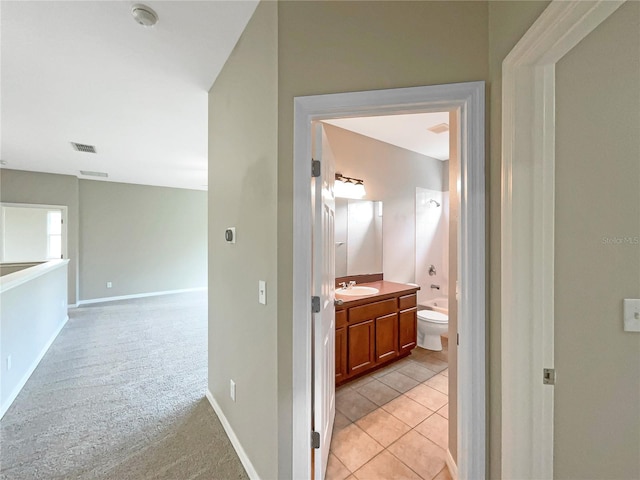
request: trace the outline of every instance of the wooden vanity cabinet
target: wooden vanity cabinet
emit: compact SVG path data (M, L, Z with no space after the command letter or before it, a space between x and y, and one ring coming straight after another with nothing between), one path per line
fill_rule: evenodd
M351 379L408 354L416 345L417 333L416 294L403 294L406 290L391 298L381 300L373 296L367 304L361 301L355 306L337 307L336 312L336 384L341 384Z
M335 316L335 324L336 328L335 333L335 374L336 382L338 383L342 381L346 378L347 374L347 310L337 310Z
M416 294L407 295L399 297L399 353L401 354L409 352L417 345L417 298Z

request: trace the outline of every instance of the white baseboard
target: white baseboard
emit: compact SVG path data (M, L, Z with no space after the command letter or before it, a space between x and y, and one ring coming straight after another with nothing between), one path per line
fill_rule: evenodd
M14 401L24 386L39 364L42 359L69 319L68 314L57 329L34 360L29 368L15 387L3 405L0 405L0 419L2 418Z
M447 449L446 462L446 464L449 470L450 475L452 478L452 480L458 480L458 471L457 466L453 458L449 449Z
M255 480L261 480L247 455L240 442L218 403L217 403L209 389L206 390L206 397L213 408L219 419L236 452L250 479Z
M199 287L197 288L182 289L174 290L164 291L135 294L118 296L98 298L83 300L79 300L75 305L79 307L82 305L99 303L131 299L148 297L190 292L201 291L207 290L207 287Z

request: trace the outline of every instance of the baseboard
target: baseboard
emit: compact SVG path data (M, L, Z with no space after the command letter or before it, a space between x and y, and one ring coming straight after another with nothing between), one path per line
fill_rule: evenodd
M132 299L156 296L167 295L171 294L184 293L207 290L207 287L199 287L195 288L172 290L166 291L152 292L136 294L117 296L109 297L97 298L85 300L79 300L76 305L77 306L114 301Z
M21 379L13 390L4 404L0 406L0 420L10 407L24 386L39 364L42 359L69 319L68 314L57 329L45 345Z
M458 480L458 471L457 466L453 458L449 449L447 449L446 459L446 464L449 470L450 475L452 479L453 480Z
M218 403L217 403L209 389L207 389L206 396L213 409L217 415L238 456L250 479L255 480L260 480L260 478L243 448L240 442Z

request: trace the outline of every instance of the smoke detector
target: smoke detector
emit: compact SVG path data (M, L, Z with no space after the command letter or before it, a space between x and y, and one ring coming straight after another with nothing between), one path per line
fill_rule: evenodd
M131 9L131 13L135 21L139 24L145 27L151 27L155 25L158 20L158 16L154 10L147 6L142 4L134 4Z

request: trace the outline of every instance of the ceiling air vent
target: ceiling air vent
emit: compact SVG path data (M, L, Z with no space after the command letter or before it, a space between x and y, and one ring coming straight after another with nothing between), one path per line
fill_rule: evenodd
M103 172L87 171L80 171L81 175L87 176L104 177L108 177L108 173Z
M449 131L449 125L446 123L442 123L428 128L427 130L428 130L436 134L439 134L444 133Z
M73 142L71 142L71 144L76 151L88 153L96 153L96 149L95 146L91 145L82 144Z

